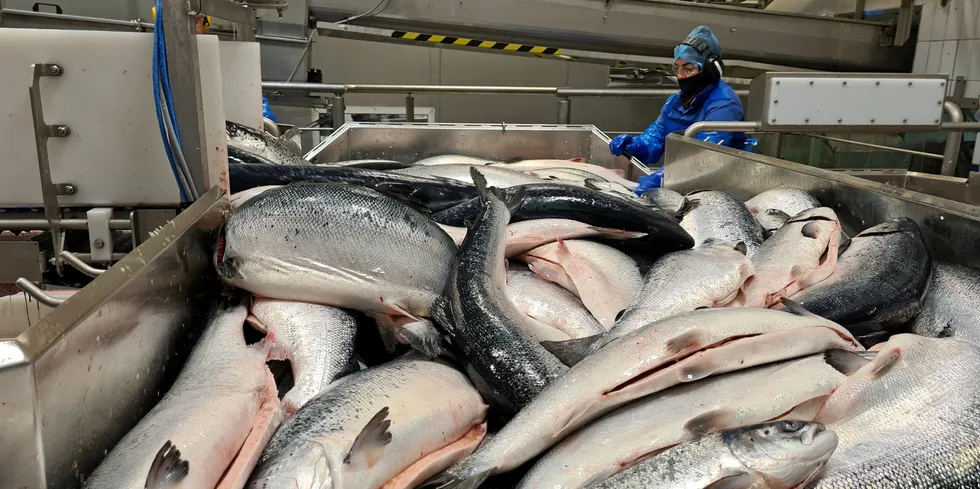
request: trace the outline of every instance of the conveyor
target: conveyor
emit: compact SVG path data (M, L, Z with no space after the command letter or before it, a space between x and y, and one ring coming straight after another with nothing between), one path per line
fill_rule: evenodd
M378 13L354 19L350 25L409 31L583 50L649 56L670 56L674 47L698 24L711 26L724 49L726 58L832 71L910 71L915 43L904 42L910 27L910 15L906 15L900 29L894 24L769 12L752 9L663 0L434 0L422 2L411 0L392 0ZM377 0L310 0L311 14L316 21L334 22L367 12L378 5Z

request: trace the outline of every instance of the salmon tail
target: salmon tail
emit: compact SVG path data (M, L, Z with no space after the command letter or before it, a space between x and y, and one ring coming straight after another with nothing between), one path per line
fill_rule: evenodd
M541 345L564 364L569 366L573 366L603 346L602 339L602 334L592 336L562 341L542 341Z
M512 215L520 207L525 195L525 190L524 186L514 187L508 192L496 187L489 187L486 179L475 166L471 166L470 173L479 196L481 200L488 200L491 195L502 201L507 207Z
M451 467L450 469L424 483L421 487L430 487L438 489L477 489L492 475L490 471L479 472L473 475L468 477L457 475Z
M145 484L145 489L166 489L176 487L189 474L189 462L181 458L180 452L169 439L158 452L151 465Z

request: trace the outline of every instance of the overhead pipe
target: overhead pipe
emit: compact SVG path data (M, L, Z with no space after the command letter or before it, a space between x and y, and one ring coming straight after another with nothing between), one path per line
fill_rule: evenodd
M958 132L950 132L947 137L945 148L944 147L943 161L941 169L941 175L948 176L953 176L955 173L956 165L958 160L962 137ZM962 110L955 102L949 101L945 101L943 107L952 124L963 123L964 117Z

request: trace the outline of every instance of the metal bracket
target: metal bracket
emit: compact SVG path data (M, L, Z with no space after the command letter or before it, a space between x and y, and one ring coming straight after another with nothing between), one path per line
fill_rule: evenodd
M110 227L110 222L114 211L110 208L94 208L87 211L88 232L88 236L92 259L95 262L111 262L114 240L114 234ZM60 254L64 259L64 253Z
M33 283L22 277L16 280L15 283L19 288L39 302L50 307L57 307L66 301L63 299L57 299L47 294Z
M68 251L62 251L59 256L67 263L89 277L97 277L106 271L105 269L96 268L89 265L75 255Z
M63 247L63 238L61 226L61 211L58 195L74 195L77 191L77 187L69 183L56 184L52 182L47 142L50 137L68 137L71 133L70 127L62 124L49 125L44 121L42 101L40 90L40 78L46 76L59 76L63 74L63 67L57 64L49 63L32 64L32 80L29 91L33 120L42 194L45 216L50 225L54 247L57 254ZM62 262L59 258L55 262L58 275L62 274Z

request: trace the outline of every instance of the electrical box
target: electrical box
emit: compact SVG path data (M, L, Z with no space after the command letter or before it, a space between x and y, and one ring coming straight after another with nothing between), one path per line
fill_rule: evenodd
M803 131L836 130L859 127L865 130L870 127L884 131L923 130L936 129L941 123L948 81L944 75L821 73L768 73L753 80L751 84L747 119L762 122L763 130L796 128Z

